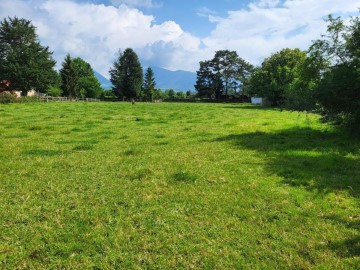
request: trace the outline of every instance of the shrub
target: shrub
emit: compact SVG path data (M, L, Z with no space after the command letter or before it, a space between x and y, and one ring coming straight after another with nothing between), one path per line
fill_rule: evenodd
M18 101L18 99L16 95L10 92L6 91L0 93L0 103L4 104L9 103L14 103Z
M24 96L20 98L20 102L23 103L28 103L39 102L40 100L38 96Z
M58 97L62 95L62 91L59 87L53 86L49 86L49 88L47 92L48 95L54 97Z

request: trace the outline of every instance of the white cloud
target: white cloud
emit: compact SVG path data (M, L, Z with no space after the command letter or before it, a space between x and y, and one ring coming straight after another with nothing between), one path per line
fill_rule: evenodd
M140 7L153 8L157 8L161 6L161 4L160 3L156 3L151 0L111 0L111 2L114 6L118 6L124 4L133 7Z
M225 48L238 51L239 55L249 61L255 64L259 64L264 57L270 56L270 54L286 47L293 48L297 47L306 50L311 43L312 40L317 39L326 32L326 24L323 19L329 14L339 14L345 17L356 12L360 6L360 3L356 0L339 1L321 0L286 0L281 2L277 0L262 0L249 4L247 9L228 12L228 16L224 18L214 17L210 17L209 20L216 24L214 31L206 38L203 41L206 47L218 50Z
M130 47L136 51L141 59L170 68L192 69L196 64L189 55L197 50L200 44L200 39L184 32L179 25L172 21L167 21L161 24L155 24L154 17L149 15L145 15L137 9L122 5L118 7L84 3L80 4L69 0L52 0L31 2L15 0L1 0L0 5L0 18L16 15L31 20L37 28L37 32L43 45L48 45L54 54L59 66L68 52L74 57L80 57L91 64L93 68L106 76L119 49L123 50ZM168 52L158 50L160 42ZM166 62L161 53L168 55ZM186 55L189 60L178 59Z
M214 29L208 37L201 39L186 32L174 21L166 21L162 23L156 23L155 17L143 13L133 6L153 7L156 3L150 0L117 0L117 6L109 6L85 2L79 3L72 0L0 0L0 18L16 16L32 20L43 45L48 45L53 52L59 66L67 52L76 57L81 57L92 65L94 69L106 76L119 49L133 48L145 63L171 69L197 70L199 61L212 58L216 50L227 49L236 50L240 56L254 64L259 64L263 58L285 47L307 49L312 40L319 38L321 33L326 33L326 24L322 19L331 13L346 16L357 13L360 6L358 0L339 1L335 0L257 0L250 4L245 9L229 11L227 17L216 17L211 10L203 8L197 11L208 14L210 20L214 25Z
M206 7L202 7L198 9L196 14L201 17L209 17L211 14L212 16L216 14L216 11L210 9Z
M264 8L273 8L279 5L280 4L280 0L260 0L258 4L259 7Z

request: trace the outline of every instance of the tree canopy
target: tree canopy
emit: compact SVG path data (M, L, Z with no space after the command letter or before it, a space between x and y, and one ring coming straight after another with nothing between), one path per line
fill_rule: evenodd
M327 35L324 35L321 39L314 41L309 50L309 56L312 61L312 66L317 67L318 83L316 91L316 96L319 103L322 107L322 113L329 119L335 119L340 122L345 124L353 130L360 132L360 41L360 21L358 17L352 18L348 25L344 24L343 20L339 17L335 18L329 15L328 20Z
M95 76L91 65L82 59L78 57L74 59L68 54L65 58L60 71L62 82L61 86L63 93L63 95L71 97L77 97L96 98L100 96L102 92L102 90L99 82Z
M139 60L137 55L131 48L127 48L123 53L120 53L118 59L114 62L113 67L109 70L110 76L110 80L114 86L113 90L118 97L135 98L139 97L141 93L141 89L143 84L143 71Z
M33 89L40 92L46 92L48 87L54 83L56 83L57 75L54 67L56 63L53 59L48 47L43 47L39 41L36 33L36 29L31 23L31 21L15 17L13 18L6 18L0 22L0 82L7 82L5 88L11 91L16 90L21 91L23 95L27 95L27 92Z
M291 84L297 76L297 73L300 66L306 58L306 52L304 52L299 49L292 49L286 48L270 56L263 61L260 67L256 68L251 77L247 86L247 92L251 95L259 96L267 99L273 107L285 104L285 96L288 91Z
M200 62L200 68L197 72L197 79L195 87L199 96L201 96L215 99L226 98L231 94L233 95L240 91L251 73L253 66L238 56L237 51L221 50L216 52L214 58L210 60Z

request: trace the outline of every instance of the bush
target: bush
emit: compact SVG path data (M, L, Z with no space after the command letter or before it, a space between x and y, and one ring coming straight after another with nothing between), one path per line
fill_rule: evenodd
M20 98L20 102L23 103L28 103L39 102L40 100L38 96L24 96Z
M6 91L0 93L0 103L5 104L10 103L14 103L18 101L18 99L16 95L10 92Z
M62 91L59 87L53 86L49 86L49 88L47 92L48 95L54 97L58 97L62 95Z

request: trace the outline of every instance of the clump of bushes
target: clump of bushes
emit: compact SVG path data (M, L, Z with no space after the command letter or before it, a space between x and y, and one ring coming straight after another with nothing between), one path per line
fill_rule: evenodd
M18 102L18 98L17 98L16 94L12 93L8 91L5 91L0 93L0 103L2 104L13 103Z
M19 97L19 102L22 103L28 103L39 102L40 100L38 96L24 96L20 98Z

